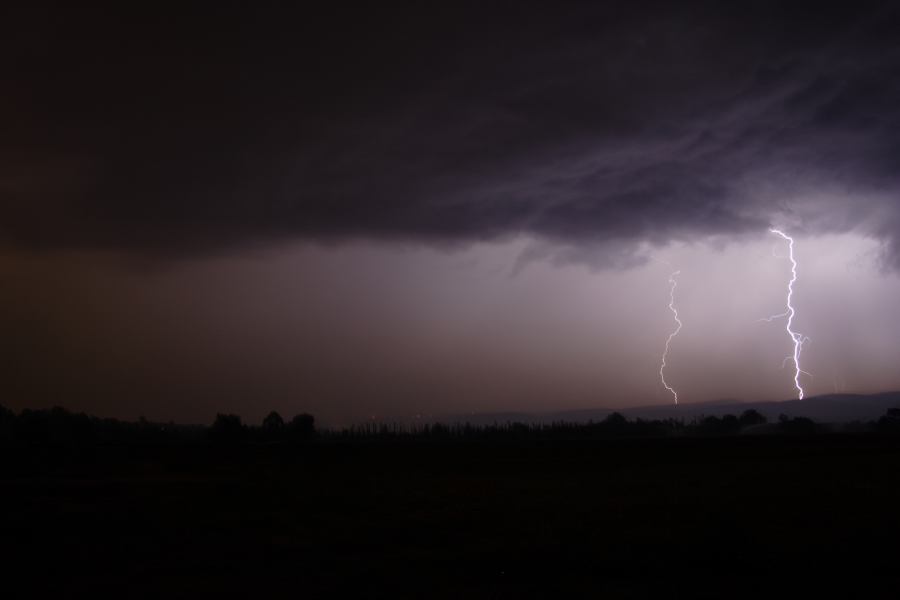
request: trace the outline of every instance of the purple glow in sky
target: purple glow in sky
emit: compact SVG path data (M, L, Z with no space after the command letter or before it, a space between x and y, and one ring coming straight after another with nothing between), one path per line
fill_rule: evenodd
M112 255L74 254L2 259L0 269L10 291L0 299L0 321L8 342L2 349L9 403L15 407L51 406L63 400L83 410L115 416L208 421L217 411L230 410L258 419L270 410L314 412L325 423L349 423L374 414L381 418L454 413L618 407L670 403L673 397L659 384L660 333L672 330L672 313L659 307L671 288L654 261L640 268L591 270L580 263L533 262L513 276L516 262L534 241L523 238L444 251L421 246L356 243L332 248L302 243L245 256L197 258L163 270L137 269ZM760 327L756 319L785 305L785 261L772 259L769 233L725 245L681 244L647 249L660 259L681 266L677 302L680 318L692 326L679 332L677 350L667 357L666 381L692 403L719 399L780 400L789 398L784 371L771 358L789 351L782 327ZM803 284L793 296L798 331L816 331L815 341L804 353L804 369L818 375L805 386L809 396L837 391L870 392L900 388L900 377L891 358L900 352L900 326L895 299L900 293L900 281L879 266L880 243L855 234L797 237L796 258L803 267Z

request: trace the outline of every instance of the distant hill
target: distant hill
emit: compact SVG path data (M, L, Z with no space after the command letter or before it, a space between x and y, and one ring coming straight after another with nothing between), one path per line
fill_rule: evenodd
M690 420L698 416L720 416L726 414L738 414L745 410L754 409L766 416L770 421L776 420L781 413L791 417L803 416L822 423L843 423L857 420L862 421L874 420L883 415L888 408L900 407L900 391L867 395L857 394L833 394L810 397L803 400L792 400L776 402L743 402L735 400L720 400L702 403L683 403L679 405L663 405L616 409L601 408L541 413L515 412L489 413L478 413L462 415L451 415L434 420L449 422L467 422L478 425L512 422L533 423L547 423L557 421L574 422L601 421L613 412L618 412L630 419L665 419L672 418Z

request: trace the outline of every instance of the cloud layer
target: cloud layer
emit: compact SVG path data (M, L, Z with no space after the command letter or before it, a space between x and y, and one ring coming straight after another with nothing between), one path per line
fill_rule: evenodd
M858 230L884 240L887 263L900 268L900 48L896 43L900 13L888 3L862 1L836 10L812 3L604 3L603 7L481 3L429 11L409 6L280 11L238 6L194 13L89 11L62 6L14 11L5 18L17 31L2 43L0 173L0 241L17 248L93 247L154 254L191 254L299 238L419 240L439 244L491 239L525 233L568 247L555 260L586 260L584 248L600 248L611 264L630 264L630 248L704 236L738 236L777 223L812 232Z

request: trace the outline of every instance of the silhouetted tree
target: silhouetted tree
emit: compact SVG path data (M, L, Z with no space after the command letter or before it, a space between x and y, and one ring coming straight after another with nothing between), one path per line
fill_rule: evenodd
M735 415L727 414L721 417L713 416L708 416L694 422L691 428L697 433L705 435L729 435L737 433L740 429L740 420Z
M14 426L14 437L20 441L26 443L81 444L95 441L94 421L84 413L72 413L61 407L55 407L49 410L23 410L15 421Z
M247 429L242 423L240 416L233 414L223 414L219 413L209 431L209 437L214 442L224 444L234 444L244 442L247 436Z
M613 412L606 417L603 421L603 423L612 428L621 428L627 425L628 421L621 413L617 412Z
M285 426L285 422L279 413L275 411L272 411L263 419L262 426L263 431L270 435L274 435L282 433Z
M754 409L749 409L744 411L739 418L740 426L744 427L768 423L766 417Z
M14 429L16 416L12 411L0 405L0 443L13 441L14 435Z
M740 421L735 415L727 414L722 417L721 423L722 433L733 433L738 432L741 426Z
M811 419L803 417L798 417L790 418L784 414L779 415L779 429L785 433L798 434L809 434L816 433L817 429L816 423Z
M700 419L699 422L695 422L694 428L698 433L705 434L716 434L720 432L721 426L720 428L721 423L719 418L715 416L708 416Z
M18 440L28 443L45 443L49 441L49 427L46 411L38 410L24 409L20 413L16 421L15 428L15 433Z
M313 416L306 413L295 415L287 426L287 431L289 436L292 441L306 441L312 438L315 433L315 421Z
M620 413L614 412L610 414L599 424L598 429L603 435L616 436L628 434L628 428L629 424L626 418Z
M427 437L441 437L441 438L450 436L451 430L447 425L440 423L434 423L434 424L425 426L424 433Z
M900 433L900 408L889 408L885 415L879 418L876 425L876 429L881 432L888 433Z

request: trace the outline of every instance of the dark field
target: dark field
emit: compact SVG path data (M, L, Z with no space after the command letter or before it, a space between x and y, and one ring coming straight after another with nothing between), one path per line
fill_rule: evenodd
M864 597L897 597L900 585L900 439L870 435L822 435L806 438L783 436L562 442L500 442L318 443L301 446L261 445L219 449L209 445L70 448L14 448L2 453L2 535L4 586L25 582L30 597L97 595L124 597L334 597L350 592L360 598L685 597L817 596L825 593Z

